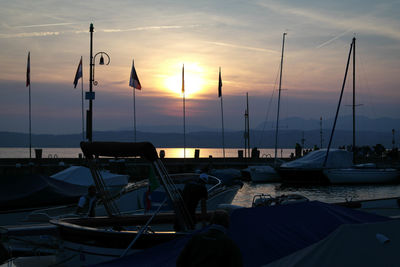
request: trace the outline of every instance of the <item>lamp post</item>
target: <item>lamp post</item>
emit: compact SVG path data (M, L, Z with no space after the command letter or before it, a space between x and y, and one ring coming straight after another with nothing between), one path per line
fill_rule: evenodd
M89 87L89 92L86 92L86 97L85 95L86 100L89 100L89 110L87 110L87 115L86 113L87 121L86 119L87 124L86 127L87 131L86 132L86 136L89 142L92 142L92 129L93 107L93 101L95 98L95 94L93 91L93 85L97 86L98 82L94 80L95 66L95 59L97 55L100 55L99 65L104 65L108 65L110 62L110 58L108 54L104 52L100 52L96 53L93 57L93 34L94 30L93 23L91 23L90 26L90 64ZM107 56L107 63L105 64L103 55Z

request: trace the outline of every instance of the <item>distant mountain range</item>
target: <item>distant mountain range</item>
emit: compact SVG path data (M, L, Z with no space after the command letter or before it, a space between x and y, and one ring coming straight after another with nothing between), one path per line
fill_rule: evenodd
M296 143L302 144L302 138L306 147L310 148L315 145L320 147L321 141L320 120L305 119L294 117L281 120L278 145L281 148L294 148ZM356 118L357 128L356 142L358 146L382 144L387 148L392 148L392 129L400 126L400 120L389 118L372 119L360 116ZM158 128L154 126L140 126L141 131L137 132L137 141L150 141L157 147L183 147L183 133L176 132L177 126L163 126ZM221 147L222 140L221 131L200 126L198 127L190 127L190 131L186 135L186 147L207 148ZM80 133L61 135L39 134L32 134L32 146L37 147L78 147L82 137ZM251 147L268 148L274 147L275 137L275 122L270 122L258 125L250 134L250 141ZM333 141L333 147L352 144L352 116L346 116L338 119ZM29 138L27 133L5 132L0 132L0 147L29 147ZM133 130L122 130L120 131L98 131L93 133L93 140L104 141L122 141L129 142L133 141ZM243 131L225 130L225 147L230 148L239 148L244 147ZM329 140L333 123L333 119L322 120L322 147L326 147ZM399 136L399 132L395 131L395 138ZM396 143L400 141L395 139Z
M356 130L359 131L387 132L391 132L392 129L400 129L400 119L397 119L385 117L373 119L363 116L356 116ZM306 119L298 117L290 117L280 119L280 129L308 131L320 129L320 119ZM141 125L137 128L144 132L159 133L175 133L182 128L182 125ZM343 116L338 118L336 129L339 130L352 130L352 116ZM194 132L216 132L220 131L220 127L208 127L204 126L187 124L186 127L187 131ZM251 129L263 131L273 130L276 126L276 120L263 122L257 125L250 125ZM322 123L323 129L332 129L334 118L323 118ZM131 127L119 128L118 131L133 131ZM226 128L225 131L235 131L235 130Z
M279 133L278 147L283 148L294 148L296 143L302 144L302 140L304 137L304 146L309 149L315 145L320 147L321 139L320 130L292 130L282 129ZM82 138L81 134L57 135L51 135L42 134L38 135L32 135L32 144L34 148L53 147L78 147ZM161 133L137 132L137 141L150 141L157 147L183 147L183 133ZM221 147L222 137L220 132L207 132L191 132L186 134L186 146L194 148L214 148ZM357 131L357 146L367 145L372 146L377 144L381 144L388 148L392 148L392 132ZM0 132L0 147L29 147L29 138L27 133ZM251 147L266 148L273 148L275 140L275 130L262 131L252 130L250 136L250 141ZM132 131L110 131L108 132L94 132L93 136L93 140L98 141L112 141L133 142L133 135ZM228 148L240 148L244 147L243 131L229 131L225 133L225 146ZM352 144L352 131L336 130L333 141L333 147ZM322 147L326 147L329 140L331 130L323 129L322 133Z
M372 119L364 116L356 116L356 131L388 132L390 132L394 129L400 129L400 119L388 118L383 117L383 118ZM279 124L280 129L302 130L305 131L320 129L320 120L310 119L305 119L298 117L290 117L281 119ZM353 120L352 116L343 116L338 118L336 126L336 130L352 130ZM274 129L277 121L270 121L268 122L264 122L255 127L256 130L263 130L261 129L269 130ZM332 129L334 120L334 118L325 119L323 117L322 124L323 129Z

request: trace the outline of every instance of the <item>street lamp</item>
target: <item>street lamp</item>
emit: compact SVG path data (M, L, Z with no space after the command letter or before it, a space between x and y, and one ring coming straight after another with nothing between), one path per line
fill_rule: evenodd
M94 64L96 56L100 54L100 56L99 65L109 65L110 61L110 58L108 54L104 52L98 52L98 54L97 52L93 58L93 77L92 79L93 85L97 86L98 83L95 79L94 81L95 71L95 62ZM104 59L103 54L106 55L107 59L107 63L106 64L104 63Z
M100 54L100 59L99 63L100 65L104 65L104 59L103 55L107 56L107 61L106 65L110 64L110 58L108 54L104 52L100 52L96 53L93 57L93 34L94 30L93 23L91 23L90 26L90 63L89 92L86 92L85 98L90 101L89 102L89 109L86 114L87 119L86 121L87 125L86 126L87 130L86 132L86 136L89 142L92 142L92 129L93 107L93 101L95 98L95 94L93 91L93 85L97 86L98 82L94 80L95 66L95 60L96 56Z

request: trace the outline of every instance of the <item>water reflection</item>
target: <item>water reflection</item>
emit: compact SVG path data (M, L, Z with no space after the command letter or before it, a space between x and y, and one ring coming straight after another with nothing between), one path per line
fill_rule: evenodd
M210 156L218 158L223 158L223 152L222 148L186 148L186 158L194 158L195 150L198 149L200 158L207 158ZM157 148L158 154L162 150L164 150L166 158L184 158L184 148ZM244 148L226 148L225 153L226 157L238 158L238 151L240 150L244 151ZM260 157L271 158L274 153L274 149L262 148L264 149L259 149L260 153ZM292 152L294 154L294 149L279 149L278 157L289 158Z
M400 185L348 185L312 186L289 186L279 183L259 184L249 183L245 183L241 190L238 193L232 203L232 204L250 207L253 199L254 195L263 193L264 194L268 194L272 196L278 196L284 194L300 194L312 200L316 200L329 203L342 202L352 199L355 200L374 199L392 197L400 197Z

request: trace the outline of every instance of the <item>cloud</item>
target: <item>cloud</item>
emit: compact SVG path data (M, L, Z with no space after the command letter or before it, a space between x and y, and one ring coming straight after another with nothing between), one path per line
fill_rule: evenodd
M55 36L60 34L60 32L33 32L29 33L24 33L6 34L1 34L0 32L0 38L18 38L35 37L53 36Z
M331 14L323 10L319 9L292 7L285 5L283 5L276 1L266 1L264 2L260 2L259 5L280 14L293 15L303 17L320 24L323 23L332 27L349 31L350 28L357 32L363 32L398 40L400 41L400 37L399 22L388 18L381 18L376 16L372 13L359 16L352 15L352 18L347 18L343 16L344 12L340 10L340 14L335 13ZM375 6L373 8L375 13L382 11L382 10ZM389 6L385 8L391 8Z
M205 42L207 43L219 46L222 46L235 48L248 50L261 52L274 53L278 53L280 52L276 51L268 49L253 47L248 46L244 46L233 44L226 43L220 42Z
M139 27L127 29L106 29L101 31L106 32L121 32L138 31L157 30L172 29L176 29L187 28L196 27L200 25L188 25L184 26L176 25L166 25L164 26L153 26Z
M29 25L19 26L15 26L15 28L25 28L42 27L46 27L57 26L72 25L77 23L54 23L52 24L39 24Z

